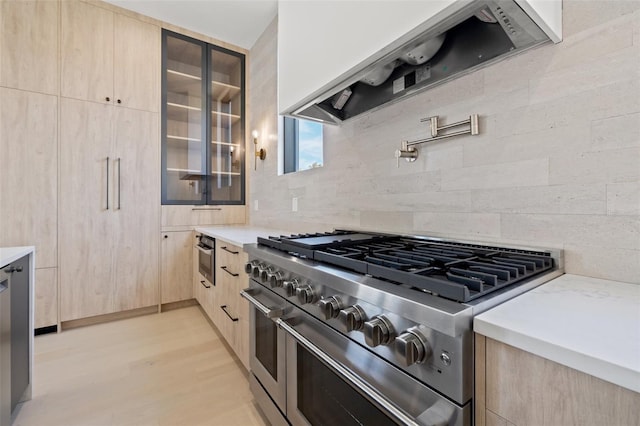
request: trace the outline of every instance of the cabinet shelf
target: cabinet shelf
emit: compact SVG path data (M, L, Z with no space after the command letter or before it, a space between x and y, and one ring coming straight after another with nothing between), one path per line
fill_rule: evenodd
M214 175L226 175L235 176L239 176L242 174L239 172L232 172L216 171L212 171L211 174Z
M214 116L217 116L230 119L231 124L235 124L241 118L239 115L228 113L215 111L211 111ZM217 123L212 123L213 126L217 125L215 124Z
M211 143L212 144L217 145L221 145L235 147L240 147L240 144L238 143L234 143L224 142L212 140Z
M225 83L212 80L211 95L212 100L227 102L229 101L239 94L241 90L241 88L237 86Z
M186 137L171 135L167 135L167 139L178 140L182 141L195 142L201 142L201 139L199 138L194 138Z
M170 69L167 69L167 82L169 91L184 93L192 95L200 95L202 88L202 77ZM211 91L210 96L211 100L229 102L241 92L241 88L238 86L214 80L211 80Z

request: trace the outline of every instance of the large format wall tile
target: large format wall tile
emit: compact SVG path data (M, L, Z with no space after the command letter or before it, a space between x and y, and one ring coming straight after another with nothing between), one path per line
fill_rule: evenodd
M251 90L251 127L269 132L269 157L251 172L249 199L259 201L259 210L250 209L250 222L255 225L271 226L296 231L351 227L532 246L565 249L566 272L640 283L640 2L564 0L564 41L558 45L546 44L437 87L336 126L324 126L324 168L279 176L277 166L276 62L269 59L277 54L277 20L272 23L251 51L250 81L260 90ZM473 112L480 115L480 136L455 138L419 146L419 158L411 164L401 159L398 169L393 154L403 140L428 138L430 126L419 119L437 114L443 124L466 119ZM298 198L298 212L291 212L292 197Z

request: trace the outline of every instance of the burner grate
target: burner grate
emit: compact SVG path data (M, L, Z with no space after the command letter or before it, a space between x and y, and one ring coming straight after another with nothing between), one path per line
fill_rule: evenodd
M420 291L461 302L467 302L523 280L554 267L553 260L548 253L443 241L431 241L426 239L342 231L333 233L301 234L284 237L259 238L258 243L302 257L354 271L387 281L391 285L402 285Z

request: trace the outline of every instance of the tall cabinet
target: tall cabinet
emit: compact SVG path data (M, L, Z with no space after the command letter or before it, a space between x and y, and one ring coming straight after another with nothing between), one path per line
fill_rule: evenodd
M158 94L160 69L160 27L132 19L87 3L70 1L62 3L62 75L60 123L60 186L59 209L61 213L59 225L60 271L60 321L66 321L159 304L159 246L154 243L160 226L159 195Z
M58 270L57 233L58 217L57 213L58 133L58 92L59 84L58 61L59 3L55 1L40 0L36 1L0 1L0 151L2 158L0 169L0 246L17 246L34 245L36 249L35 268L35 328L55 326L57 322L57 274Z

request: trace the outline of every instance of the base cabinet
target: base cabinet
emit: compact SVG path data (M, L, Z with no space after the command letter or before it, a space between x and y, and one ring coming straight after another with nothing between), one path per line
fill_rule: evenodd
M476 426L512 426L603 425L636 426L640 425L640 394L554 362L480 335L476 335Z
M192 284L194 271L193 266L194 248L195 240L193 231L182 231L178 232L163 232L161 240L162 265L161 282L161 303L171 303L190 299L194 297L193 285Z
M240 296L240 291L246 287L246 276L243 272L244 266L247 260L247 255L240 247L227 243L222 240L216 240L215 257L215 282L210 284L198 271L197 262L193 262L194 270L193 290L194 296L229 345L234 351L245 367L249 370L249 306L247 301Z

